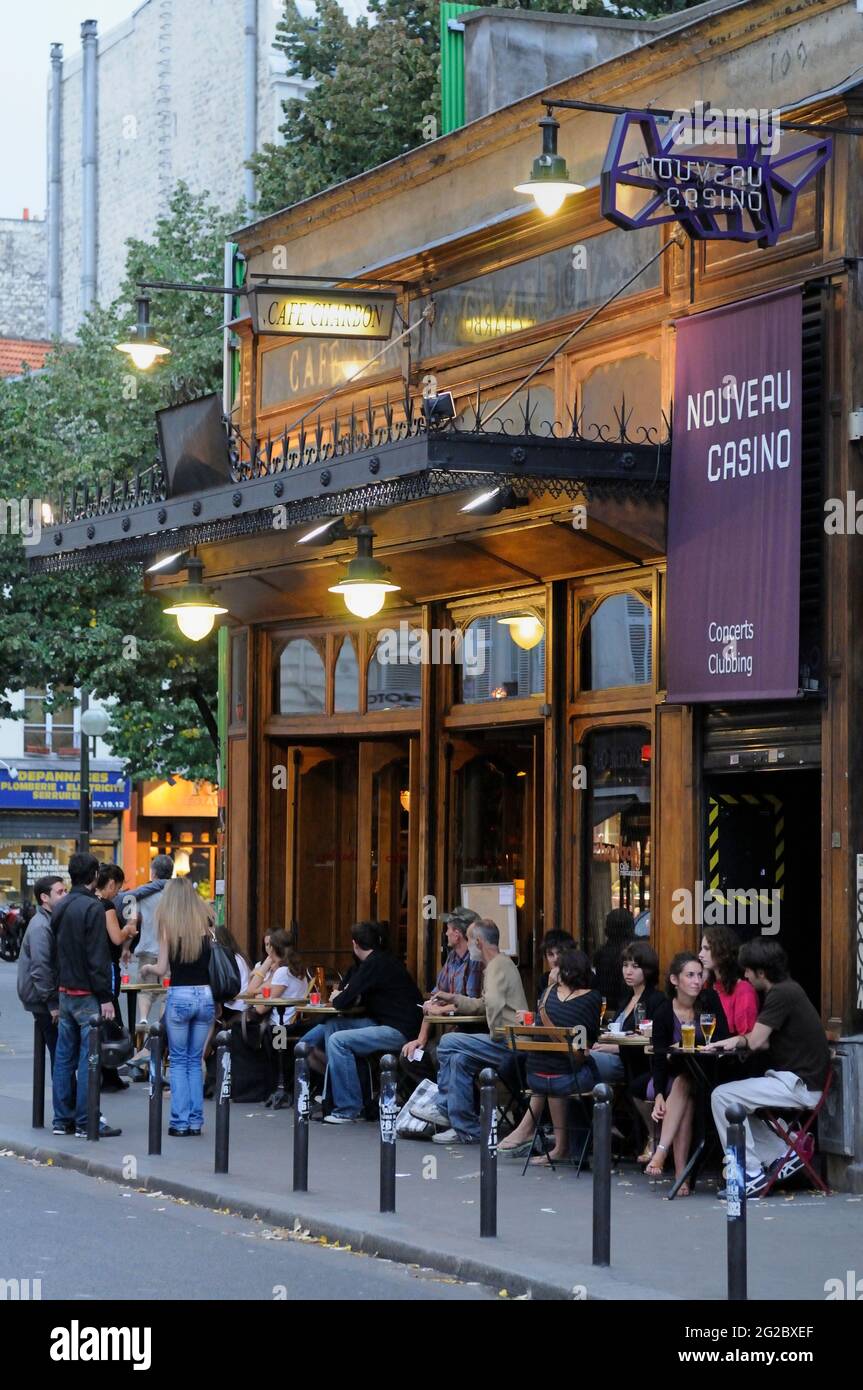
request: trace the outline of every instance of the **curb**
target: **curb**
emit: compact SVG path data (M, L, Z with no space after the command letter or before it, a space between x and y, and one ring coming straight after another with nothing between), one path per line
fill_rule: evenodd
M404 1264L415 1264L467 1282L477 1282L495 1288L506 1288L511 1294L541 1301L588 1301L574 1290L590 1287L590 1300L663 1300L664 1296L654 1289L613 1281L609 1271L589 1266L573 1266L573 1283L568 1284L537 1278L511 1268L443 1250L423 1247L401 1237L373 1232L290 1206L273 1205L199 1187L166 1176L144 1175L131 1180L123 1176L119 1167L73 1153L0 1136L0 1147L18 1156L78 1172L126 1186L180 1198L203 1207L259 1220L291 1230L297 1225L312 1236L350 1245L354 1251ZM678 1301L666 1295L667 1301Z

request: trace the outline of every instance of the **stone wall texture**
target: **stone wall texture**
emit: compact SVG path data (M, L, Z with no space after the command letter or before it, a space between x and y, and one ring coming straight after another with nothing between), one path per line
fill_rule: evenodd
M47 336L46 282L47 246L47 227L45 221L2 218L0 222L0 338L14 338L44 340Z

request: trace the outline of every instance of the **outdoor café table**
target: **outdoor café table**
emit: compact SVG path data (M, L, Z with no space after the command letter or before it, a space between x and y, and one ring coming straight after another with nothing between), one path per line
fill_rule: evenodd
M691 1177L694 1183L715 1130L710 1109L710 1095L716 1086L733 1079L740 1073L740 1054L725 1051L713 1052L700 1046L692 1051L685 1050L678 1043L669 1048L669 1067L674 1075L686 1070L694 1085L694 1130L696 1142L683 1173L674 1181L668 1200L674 1199L683 1183Z
M605 1032L597 1039L598 1043L604 1045L614 1045L619 1047L619 1057L624 1070L624 1080L627 1085L631 1082L636 1074L635 1063L638 1059L642 1058L651 1041L651 1037L638 1033L615 1033Z
M121 993L125 993L127 997L127 1007L128 1029L130 1036L134 1041L136 1025L136 996L137 992L156 993L165 993L167 988L161 983L123 983L121 987Z
M485 1014L461 1014L455 1013L443 1015L423 1015L423 1021L444 1031L464 1027L480 1028L487 1032L487 1019Z

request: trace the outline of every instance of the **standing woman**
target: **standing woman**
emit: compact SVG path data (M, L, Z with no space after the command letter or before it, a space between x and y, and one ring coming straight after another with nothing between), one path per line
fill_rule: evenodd
M138 934L135 923L120 922L116 908L116 899L124 881L124 870L117 864L101 864L96 881L96 895L101 901L105 910L106 923L112 967L112 996L117 1020L121 1020L120 1001L121 975L120 964L122 954L128 950L128 942ZM101 1090L120 1091L128 1089L128 1083L123 1080L115 1068L103 1068Z
M209 976L212 924L207 908L187 877L167 881L156 912L159 952L157 963L143 965L140 972L162 977L170 971L171 981L167 996L166 1020L171 1062L171 1107L169 1136L201 1135L203 1123L203 1089L202 1056L215 1011Z
M711 926L704 929L699 956L706 973L706 983L714 988L719 997L728 1025L730 1036L748 1034L754 1026L760 1007L757 993L754 988L743 976L737 958L741 943L735 933L728 926Z

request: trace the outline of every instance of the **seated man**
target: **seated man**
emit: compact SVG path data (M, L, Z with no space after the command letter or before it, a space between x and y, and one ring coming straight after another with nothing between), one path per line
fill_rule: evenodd
M359 965L349 975L341 989L333 992L330 1002L339 1012L360 1004L363 1016L342 1018L312 1028L303 1038L312 1048L325 1043L333 1107L333 1112L325 1117L325 1123L344 1124L360 1119L363 1107L363 1098L356 1063L358 1057L390 1052L397 1056L414 1030L422 1000L419 990L403 965L383 948L383 930L377 922L361 922L352 927L352 948Z
M489 919L480 919L468 928L468 942L472 959L484 961L483 994L479 1000L461 994L439 993L436 1000L450 1006L455 1015L486 1015L489 1033L451 1033L442 1038L438 1046L438 1072L439 1105L418 1103L409 1113L428 1122L447 1127L433 1138L434 1143L477 1143L481 1134L474 1102L474 1078L486 1065L500 1070L511 1058L504 1041L495 1041L492 1035L497 1031L518 1024L528 1005L519 973L513 961L499 951L499 927Z
M738 959L746 977L763 999L757 1020L749 1032L710 1044L711 1050L766 1051L771 1067L764 1075L730 1082L716 1087L711 1100L714 1119L724 1149L727 1131L726 1110L736 1102L749 1114L762 1106L786 1110L809 1110L819 1102L829 1063L829 1049L820 1017L800 985L789 977L787 955L778 942L757 936L740 947ZM747 1119L745 1123L746 1145L746 1196L758 1197L768 1183L771 1167L781 1161L787 1146L763 1121ZM782 1181L804 1166L794 1153L782 1167Z
M404 1067L411 1073L419 1069L416 1079L434 1074L434 1068L430 1066L436 1049L433 1043L429 1049L430 1018L451 1012L452 1005L437 1001L440 995L462 994L472 998L479 998L482 990L483 968L482 962L471 958L467 937L468 927L480 918L476 912L458 905L451 913L443 915L442 920L445 924L446 941L449 948L445 963L439 973L430 999L423 1007L423 1016L418 1035L402 1049L403 1065L413 1062L415 1053L419 1051L425 1054L422 1059L417 1061L416 1068Z

